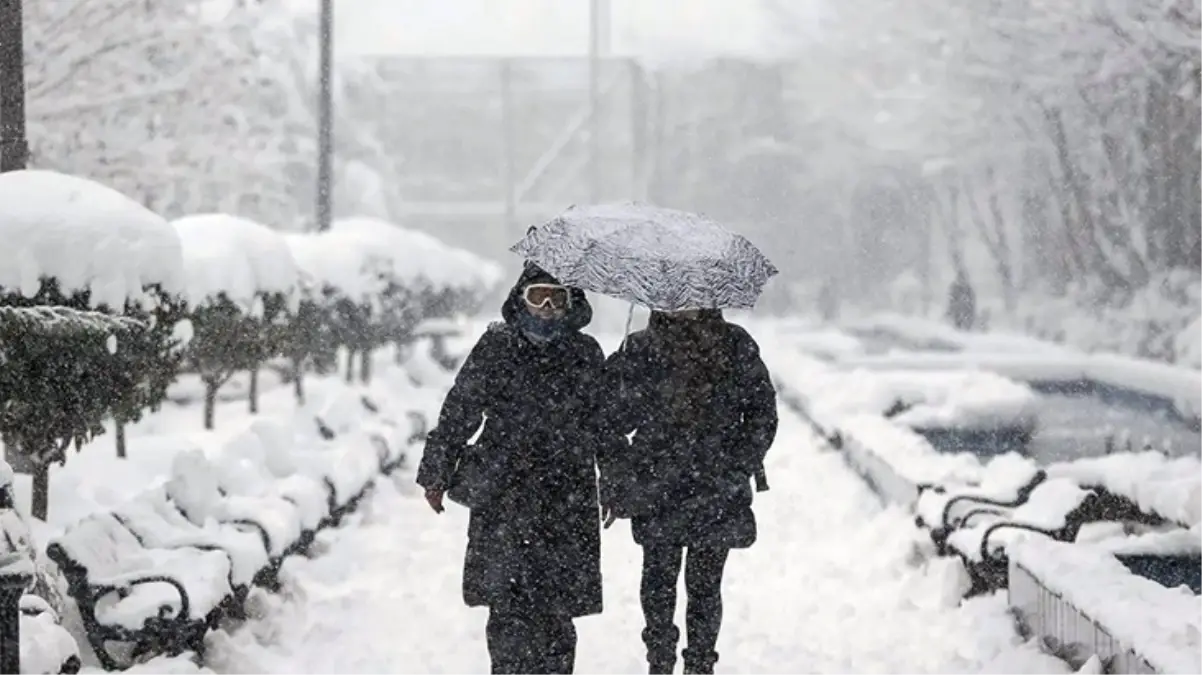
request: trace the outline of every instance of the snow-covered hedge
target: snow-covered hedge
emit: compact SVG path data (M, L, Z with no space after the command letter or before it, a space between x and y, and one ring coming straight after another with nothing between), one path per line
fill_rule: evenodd
M313 314L323 316L328 330L317 346L343 347L347 353L347 379L353 379L354 365L358 361L362 380L370 379L368 353L392 340L398 340L416 325L420 312L415 285L404 283L395 263L396 254L392 252L387 241L374 241L368 236L357 236L338 230L323 233L288 235L287 240L301 268L305 290L302 305L312 307ZM334 353L320 348L311 354L328 363ZM304 344L296 344L293 361L294 369ZM302 343L313 338L299 331L295 337Z
M480 302L500 283L501 271L497 264L460 249L450 247L429 234L400 227L377 219L356 217L337 220L331 225L333 232L356 238L368 245L377 247L387 258L390 277L398 283L414 289L422 306L422 316L426 318L443 317L460 312L475 312Z
M303 393L300 372L343 347L361 357L389 341L405 343L420 320L473 311L501 280L498 265L439 243L438 239L381 221L361 218L339 221L335 232L286 238L264 225L228 214L195 214L170 223L119 192L85 179L49 171L16 171L0 174L0 309L0 401L0 433L18 470L36 475L35 514L45 517L48 462L63 461L70 444L81 445L103 431L105 418L114 418L121 452L124 426L160 404L181 368L197 373L205 384L206 422L212 427L217 390L237 371L249 372L252 413L257 401L257 372L269 359L282 355L292 360L298 396Z
M183 284L180 241L163 219L122 194L88 180L48 171L18 171L0 175L0 305L12 307L59 306L69 309L124 313L136 319L113 331L104 330L34 331L26 321L0 321L0 344L4 365L0 370L0 396L3 400L0 431L15 463L35 475L34 513L44 517L47 504L47 463L66 460L66 450L72 443L78 447L103 429L102 420L111 414L119 424L137 419L142 409L158 405L178 362L176 322L181 316Z
M227 214L204 214L185 217L172 223L182 244L185 275L185 294L190 306L193 331L185 356L188 367L199 375L205 387L204 417L206 428L213 428L217 392L237 371L250 371L252 378L251 407L257 406L257 372L267 360L281 353L287 324L299 306L299 271L284 237L263 225Z

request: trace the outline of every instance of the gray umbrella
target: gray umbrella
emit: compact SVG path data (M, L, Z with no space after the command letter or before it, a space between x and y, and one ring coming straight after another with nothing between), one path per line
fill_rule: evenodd
M543 226L531 229L511 250L538 265L566 284L664 311L688 309L745 309L753 307L766 281L779 271L751 242L701 215L636 203L572 207Z

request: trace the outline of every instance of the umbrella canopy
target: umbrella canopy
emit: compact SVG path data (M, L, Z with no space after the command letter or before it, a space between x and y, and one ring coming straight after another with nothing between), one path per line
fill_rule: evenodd
M562 283L644 305L654 310L673 311L688 309L747 309L753 307L766 281L779 271L752 243L702 215L636 203L572 207L541 227L533 228L511 249L556 276Z

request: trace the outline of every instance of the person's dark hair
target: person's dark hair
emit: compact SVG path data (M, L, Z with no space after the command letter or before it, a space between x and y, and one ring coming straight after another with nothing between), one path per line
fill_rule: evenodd
M653 346L670 369L670 374L661 385L668 411L680 424L691 424L708 414L710 398L719 385L731 377L734 371L733 354L727 339L728 333L725 320L720 310L703 310L694 318L682 318L659 312L652 312L648 324Z

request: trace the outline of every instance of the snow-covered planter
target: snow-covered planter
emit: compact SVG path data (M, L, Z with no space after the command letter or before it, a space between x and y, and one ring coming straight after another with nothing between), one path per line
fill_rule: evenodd
M79 446L103 430L102 419L111 412L120 420L135 418L145 406L156 404L160 389L160 373L169 378L172 364L160 360L182 283L180 241L163 219L125 196L93 181L49 171L16 171L0 176L0 305L14 307L59 306L79 311L126 312L143 321L127 321L112 330L96 329L41 331L19 321L0 322L4 364L0 371L0 430L16 462L34 475L32 515L44 519L48 505L48 462L65 460L68 446ZM121 353L123 339L140 348Z
M1014 545L1009 552L1010 605L1033 635L1050 638L1066 647L1079 640L1101 659L1127 661L1142 658L1146 663L1111 663L1112 672L1202 673L1202 599L1185 588L1169 588L1134 574L1104 546L1067 544L1036 537Z
M245 370L251 373L250 407L253 413L257 408L256 373L266 361L282 352L288 323L298 310L300 275L290 250L283 237L261 224L227 214L203 214L181 218L172 223L183 246L183 265L185 273L185 296L191 309L192 333L184 356L187 367L199 375L204 387L204 420L206 429L213 429L217 392L235 372Z

